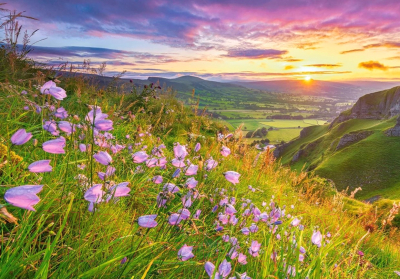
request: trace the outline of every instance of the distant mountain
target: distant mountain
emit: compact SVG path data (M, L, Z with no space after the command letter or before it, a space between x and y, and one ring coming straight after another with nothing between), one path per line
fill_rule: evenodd
M352 191L358 187L363 189L355 196L364 199L370 198L378 195L387 198L400 199L400 171L400 117L400 87L395 87L390 89L365 95L358 100L352 109L342 113L331 125L315 126L306 128L301 131L300 137L276 149L275 155L281 158L282 163L291 165L293 169L306 169L326 178L333 180L339 191L348 189Z
M235 84L249 88L270 92L308 95L350 99L356 99L363 95L376 90L381 90L389 87L396 83L360 81L350 82L339 82L325 81L311 80L307 81L303 80L274 80L272 81L242 82L236 82Z

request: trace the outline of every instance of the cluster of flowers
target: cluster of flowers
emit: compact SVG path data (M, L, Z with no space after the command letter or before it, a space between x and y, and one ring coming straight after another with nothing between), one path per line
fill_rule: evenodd
M281 231L280 226L286 220L290 221L290 229L304 230L301 220L286 213L285 207L279 207L272 199L268 205L264 202L261 209L248 199L242 199L239 206L235 197L227 195L226 189L217 190L215 194L202 193L197 187L199 182L195 177L202 168L207 172L215 170L219 163L210 156L201 166L195 163L201 148L200 142L196 144L193 150L193 157L189 159L189 153L186 146L176 142L173 148L174 157L170 161L164 153L165 145L161 144L152 148L151 152L146 152L147 146L142 146L140 150L133 152L134 147L129 143L130 135L125 136L128 141L127 145L117 143L114 136L109 132L113 129L113 121L108 119L108 115L102 112L100 107L92 106L82 122L78 116L71 117L65 108L61 107L52 109L52 118L44 121L42 128L56 138L43 143L42 147L45 152L52 154L65 154L67 139L59 134L64 133L67 137L73 133L80 133L78 137L81 141L85 140L85 131L90 131L93 138L93 146L83 143L76 143L81 152L88 152L97 146L99 150L93 154L93 159L105 167L104 172L97 172L98 178L104 182L116 172L113 162L113 155L127 148L131 154L133 162L139 165L137 170L146 168L172 169L172 178L176 178L182 175L187 176L182 186L170 182L164 183L165 176L157 175L151 179L156 184L163 184L161 191L157 194L156 204L160 209L167 208L168 204L173 202L178 192L180 197L180 208L174 212L168 215L167 223L171 226L179 226L184 222L190 219L195 220L200 218L203 208L191 212L191 208L198 198L208 199L213 206L207 213L215 215L213 225L216 234L222 234L221 242L229 243L230 249L226 257L238 263L243 266L247 264L247 256L257 258L262 252L262 245L257 239L257 233L260 226L265 226L270 233L279 241L283 238L299 251L299 261L303 262L306 254L306 248L297 245L295 234L291 234L287 231ZM84 181L85 187L84 199L89 202L89 211L95 211L97 205L128 196L130 191L129 182L123 182L116 184L103 183L90 185L85 175L79 175L79 180ZM34 206L41 200L37 195L42 189L44 185L23 185L6 190L4 198L9 204L25 209L35 211ZM219 264L218 270L212 262L207 261L204 267L207 274L212 278L228 278L232 273L232 263L225 259ZM65 90L56 86L54 82L48 81L40 90L42 94L50 94L59 101L66 97ZM35 173L52 172L51 160L45 159L31 163L28 167L29 171ZM11 142L15 145L22 145L31 140L32 134L21 128L12 135ZM139 226L150 229L158 226L158 214L140 216L137 221ZM177 253L178 260L186 261L196 256L193 252L194 246L184 244ZM239 183L240 174L235 171L227 171L223 173L226 180L234 185ZM312 236L311 241L314 245L321 247L324 238L328 239L330 235L323 236L320 231L315 231ZM231 155L231 149L222 144L220 152L222 156L227 157ZM290 276L296 276L295 266L288 263L287 271ZM219 134L217 140L227 142L233 135L227 135ZM271 259L277 261L278 248L271 253ZM243 279L250 278L246 272L239 275ZM137 135L141 138L151 133L147 132ZM258 189L249 186L250 190L254 192ZM81 170L85 168L84 164L80 166ZM203 174L206 180L208 174ZM141 142L134 145L140 146ZM234 276L229 278L238 278Z

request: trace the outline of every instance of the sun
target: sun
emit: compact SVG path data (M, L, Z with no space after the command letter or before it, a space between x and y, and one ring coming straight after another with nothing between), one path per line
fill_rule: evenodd
M308 82L309 80L310 82L311 78L310 76L306 76L305 75L304 80Z

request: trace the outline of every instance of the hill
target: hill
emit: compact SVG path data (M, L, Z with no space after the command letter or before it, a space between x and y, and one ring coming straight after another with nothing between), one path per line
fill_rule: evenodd
M388 198L400 198L400 174L398 170L400 166L400 145L397 120L399 114L398 105L400 94L400 86L391 89L365 95L359 99L352 109L343 113L329 125L309 127L302 130L300 137L279 148L276 152L284 164L290 164L293 169L299 170L305 167L308 171L313 171L318 175L333 180L338 190L347 190L352 191L359 187L363 189L355 196L361 199L366 199L378 195Z

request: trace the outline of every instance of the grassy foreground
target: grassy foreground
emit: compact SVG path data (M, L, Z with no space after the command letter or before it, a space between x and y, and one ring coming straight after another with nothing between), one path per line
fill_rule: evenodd
M391 225L390 204L385 215L377 216L371 207L336 192L327 181L302 173L298 174L277 164L270 152L261 152L242 143L237 130L233 136L226 133L221 125L204 116L197 109L184 107L170 92L150 86L140 94L123 95L111 90L100 90L81 78L61 78L57 86L66 89L66 98L57 101L52 94L41 94L39 89L47 80L39 70L23 73L20 68L8 69L7 79L1 75L0 94L0 185L1 221L0 252L0 278L396 278L400 263L399 234ZM20 208L32 194L24 192L11 202L4 197L21 185L44 185L34 204L35 211ZM33 135L25 144L12 144L11 139L20 128ZM64 151L57 154L46 152L42 147L63 135L66 143L53 147ZM41 173L33 172L31 164L40 160L50 160L51 171ZM97 159L99 152L107 152L112 160ZM112 130L109 122L96 122L96 115L112 121ZM143 222L150 215L156 215L154 222ZM56 130L50 131L46 121L53 123ZM350 209L364 207L363 213ZM59 115L61 106L68 113ZM72 125L68 131L63 120ZM102 180L101 172L109 174Z

